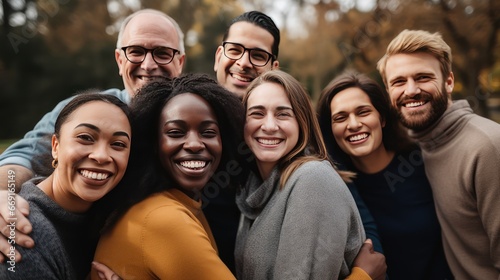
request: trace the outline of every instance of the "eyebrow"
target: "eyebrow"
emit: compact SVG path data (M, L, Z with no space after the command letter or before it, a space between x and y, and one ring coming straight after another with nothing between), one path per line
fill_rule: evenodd
M256 106L249 107L248 110L258 110L260 109L261 110L266 108L262 105L254 105ZM275 108L279 111L284 110L292 110L293 112L293 108L286 106L278 106Z
M177 124L177 123L184 124L186 123L186 121L181 119L176 119L172 120L168 120L162 125L165 126L172 123ZM205 120L201 122L201 123L205 125L208 124L214 124L218 126L219 125L217 121L215 120Z
M75 127L75 129L81 127L86 127L95 131L99 133L101 130L96 126L92 124L86 123L81 123ZM124 136L128 138L130 141L130 137L129 134L123 131L118 131L113 133L113 136Z
M228 41L225 41L226 43L231 44L239 45L246 49L251 50L257 50L266 52L270 54L272 54L271 51L268 51L262 48L258 47L250 48L241 43Z
M424 75L426 75L434 77L436 76L436 73L430 72L419 72L412 75L410 76L412 77L416 77ZM407 80L407 76L403 75L399 75L389 80L389 84L393 82L398 79L402 79L400 78Z
M367 108L376 108L373 105L369 104L364 104L360 105L354 108L356 110ZM331 114L332 117L338 114L342 114L347 113L347 112L343 110L344 111L340 111L336 112L332 111Z

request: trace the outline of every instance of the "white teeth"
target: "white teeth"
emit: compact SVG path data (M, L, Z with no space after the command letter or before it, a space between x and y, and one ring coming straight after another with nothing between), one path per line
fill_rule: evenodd
M109 176L109 174L105 173L99 173L86 170L81 170L80 173L83 176L87 178L99 180L104 180L108 178Z
M158 79L158 77L154 76L142 76L142 77L141 79L145 81L152 81Z
M205 161L183 161L179 163L181 164L180 165L187 168L194 169L204 168L207 164L207 162Z
M404 105L404 106L408 108L421 106L425 104L425 102L424 101L420 101L418 102L411 102Z
M251 82L253 80L249 78L245 78L237 74L232 74L233 78L237 79L241 81L247 82Z
M368 137L368 134L366 133L361 133L363 134L358 134L350 137L347 139L351 142L353 142L358 141L364 139Z
M278 139L264 139L260 138L259 137L258 142L263 144L266 145L275 145L280 143L282 141Z

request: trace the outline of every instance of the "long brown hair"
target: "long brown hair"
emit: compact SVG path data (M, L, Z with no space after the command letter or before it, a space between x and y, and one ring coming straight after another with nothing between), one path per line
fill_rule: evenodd
M289 74L280 70L270 70L261 75L251 83L243 99L243 104L246 111L248 99L253 90L258 86L265 83L274 83L282 86L291 104L299 126L299 135L297 143L291 151L280 160L279 167L281 172L280 183L280 190L285 184L293 172L303 164L310 161L328 160L335 169L335 165L330 160L325 146L320 128L310 98L306 91L298 81ZM345 182L350 182L350 172L339 172Z

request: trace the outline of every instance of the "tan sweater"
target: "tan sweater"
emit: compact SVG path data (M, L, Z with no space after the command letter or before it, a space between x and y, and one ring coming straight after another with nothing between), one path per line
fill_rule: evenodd
M446 256L451 269L456 279L489 279L496 280L500 279L500 125L490 120L481 117L473 113L466 100L455 102L434 125L425 131L419 132L410 131L410 136L419 142L423 151L426 173L432 186L438 218L442 228L443 240Z

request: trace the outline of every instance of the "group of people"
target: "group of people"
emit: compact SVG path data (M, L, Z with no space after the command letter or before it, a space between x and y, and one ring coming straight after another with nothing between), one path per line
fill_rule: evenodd
M455 79L451 70L451 50L439 34L405 29L392 41L377 66L386 88L361 73L347 72L333 79L323 91L315 111L304 87L290 75L278 69L279 29L267 15L253 10L234 18L215 54L216 80L205 74L181 74L185 58L183 34L175 20L160 11L145 9L128 16L120 29L115 56L125 89L85 92L63 101L40 120L34 129L0 155L0 177L15 172L19 191L16 204L16 254L12 256L8 208L0 208L1 279L86 279L159 279L453 279L500 279L500 205L494 202L500 194L500 175L495 164L500 162L500 125L472 113L467 101L450 101ZM7 186L0 185L0 205L7 205Z

